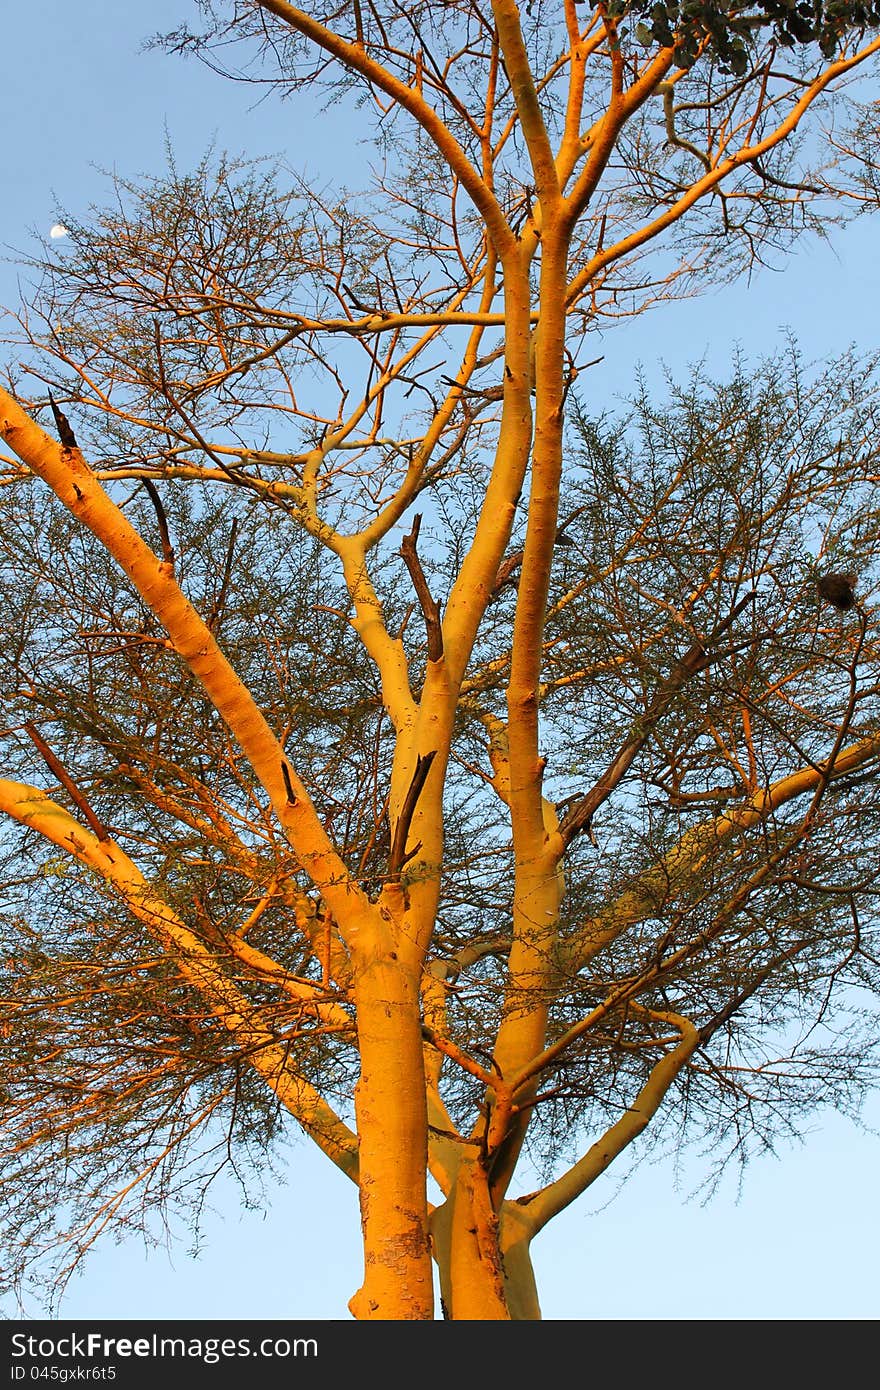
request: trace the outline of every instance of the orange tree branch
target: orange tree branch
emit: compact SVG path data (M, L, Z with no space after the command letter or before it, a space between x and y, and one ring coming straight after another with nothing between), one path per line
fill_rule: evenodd
M342 930L357 935L359 928L374 917L367 895L352 879L330 840L306 790L288 762L283 749L255 701L220 648L210 628L185 597L170 569L156 555L108 496L78 451L64 450L32 420L13 397L0 386L0 434L34 474L42 479L74 516L88 528L119 564L168 634L177 652L192 672L239 743L272 802L273 808L302 866L328 902Z
M810 107L831 83L880 51L880 36L855 54L833 63L808 86L787 116L772 132L754 145L748 145L718 164L690 187L677 202L655 219L613 245L597 253L571 281L568 291L568 303L573 304L593 278L607 266L649 242L669 226L674 224L697 202L707 194L712 192L733 172L746 164L753 163L792 134ZM572 205L584 206L584 197L576 188L569 197ZM585 190L587 200L592 191Z
M97 874L117 895L209 1005L212 1012L243 1049L253 1067L324 1152L354 1181L357 1173L357 1139L296 1066L290 1049L254 1017L254 1006L225 974L220 964L199 936L188 928L170 905L156 895L139 869L114 841L100 840L38 788L0 778L0 812L44 836L78 862Z
M570 1170L536 1194L517 1203L531 1237L587 1189L644 1130L659 1108L673 1082L687 1064L700 1042L700 1034L690 1021L671 1013L661 1015L680 1032L680 1041L656 1063L634 1101L623 1116L606 1132Z
M800 796L813 793L831 778L838 778L859 770L880 757L880 734L861 740L838 753L832 766L828 763L805 766L777 781L768 788L758 790L743 806L727 811L690 829L666 855L637 879L631 888L603 912L587 921L559 950L560 965L566 972L576 972L601 949L627 928L676 892L677 886L688 878L718 850L720 843L735 833L746 831L764 823L776 809Z
M515 239L498 202L446 125L417 89L407 85L370 57L361 45L346 41L326 26L285 0L258 0L260 7L270 12L335 58L348 70L358 74L393 99L395 104L409 113L426 132L466 191L484 220L493 241L501 254L511 253Z

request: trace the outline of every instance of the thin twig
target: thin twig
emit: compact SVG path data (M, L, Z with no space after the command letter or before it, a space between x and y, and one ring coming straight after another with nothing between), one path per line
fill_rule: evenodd
M211 611L207 619L207 626L214 631L222 614L226 601L232 570L232 566L239 522L237 518L233 518L230 530L230 536L225 560L223 576L218 596L212 605Z
M58 779L86 820L100 842L106 845L111 841L110 833L93 810L84 794L78 787L31 721L24 721L24 728L51 771Z
M755 591L749 591L705 640L695 639L688 651L675 665L669 675L660 685L638 727L590 791L567 812L560 826L560 832L566 845L583 830L591 834L591 820L596 810L613 792L646 742L661 716L689 678L721 658L729 649L711 651L711 646L732 624L741 611L757 597Z

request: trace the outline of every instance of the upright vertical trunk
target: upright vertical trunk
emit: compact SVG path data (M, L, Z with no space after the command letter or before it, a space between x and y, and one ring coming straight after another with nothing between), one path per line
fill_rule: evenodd
M429 1241L426 1182L427 1162L426 1096L417 979L392 957L373 959L358 972L355 990L361 1066L355 1097L359 1152L360 1199L364 1254L364 1281L348 1305L355 1318L381 1320L431 1320L433 1316L433 1275Z
M541 324L536 339L534 364L535 420L527 526L520 571L507 698L507 738L510 792L509 801L515 862L513 940L508 959L509 983L504 1016L496 1041L494 1062L500 1076L509 1082L544 1046L560 910L565 887L561 862L562 846L554 810L543 795L544 762L540 754L540 696L547 603L559 517L564 409L565 296L567 277L567 237L545 217L548 230L542 242L540 289ZM516 1096L520 1108L493 1155L492 1200L498 1209L514 1172L531 1114L529 1104L536 1090L537 1078Z

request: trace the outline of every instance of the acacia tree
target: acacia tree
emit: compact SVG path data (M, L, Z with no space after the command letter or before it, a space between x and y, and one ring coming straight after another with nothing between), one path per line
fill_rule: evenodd
M367 191L307 189L295 176L212 156L195 172L118 185L112 207L76 221L61 252L42 260L0 404L6 471L2 496L4 756L3 1142L0 1187L10 1287L59 1245L68 1269L107 1226L200 1190L218 1166L260 1158L293 1120L359 1188L365 1276L349 1307L356 1318L431 1319L436 1260L444 1315L459 1320L539 1317L529 1243L642 1135L704 1135L723 1158L744 1154L828 1099L851 1107L874 1078L876 768L874 365L849 359L811 377L795 350L715 384L698 372L661 407L636 389L629 414L615 419L590 397L591 333L666 298L751 268L810 228L874 201L870 106L860 106L858 80L880 49L875 6L758 4L368 3L300 10L282 0L199 4L205 28L166 36L165 44L286 92L328 90L375 118L377 171Z

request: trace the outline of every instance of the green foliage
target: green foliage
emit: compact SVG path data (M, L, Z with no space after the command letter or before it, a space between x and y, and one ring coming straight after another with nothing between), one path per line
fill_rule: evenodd
M760 0L755 3L719 4L712 0L658 0L654 3L626 3L622 0L610 0L608 14L618 19L639 17L634 36L642 46L675 44L677 65L685 69L692 67L701 53L707 51L717 59L720 69L741 76L747 73L756 41L768 39L783 50L815 44L824 58L834 58L847 38L880 27L880 4L843 0Z

